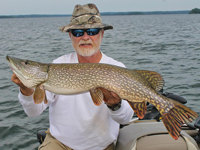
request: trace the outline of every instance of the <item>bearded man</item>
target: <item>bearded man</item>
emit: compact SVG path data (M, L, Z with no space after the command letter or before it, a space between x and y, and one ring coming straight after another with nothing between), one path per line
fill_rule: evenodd
M129 122L133 115L133 112L127 101L123 100L115 93L102 88L101 89L104 95L104 103L99 106L94 105L89 92L75 95L59 95L46 91L46 95L48 103L35 104L33 98L34 89L30 89L24 86L14 73L10 79L20 87L20 91L18 97L22 105L24 110L28 116L32 117L40 115L49 106L49 121L50 125L45 139L38 149L41 150L114 150L114 143L117 139L119 131L119 125L124 124ZM53 63L105 63L125 67L125 65L107 56L99 50L104 35L104 31L113 28L111 25L103 24L101 18L98 8L93 4L87 4L85 5L76 5L73 12L69 25L64 26L59 29L64 33L68 33L73 45L75 52L62 56L53 61Z

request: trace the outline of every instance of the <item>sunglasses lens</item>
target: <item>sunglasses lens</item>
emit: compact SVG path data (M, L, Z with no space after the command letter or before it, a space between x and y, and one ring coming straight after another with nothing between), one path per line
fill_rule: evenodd
M87 29L87 34L91 36L93 35L97 35L98 34L100 29L96 28L90 28L92 29Z
M70 32L74 35L72 36L78 37L83 36L85 31L87 32L87 34L91 36L96 35L99 33L100 29L96 28L93 28L85 30L79 29L70 30L72 31Z
M70 32L74 35L72 36L79 37L84 35L84 30L78 29L74 29L76 30L73 30Z

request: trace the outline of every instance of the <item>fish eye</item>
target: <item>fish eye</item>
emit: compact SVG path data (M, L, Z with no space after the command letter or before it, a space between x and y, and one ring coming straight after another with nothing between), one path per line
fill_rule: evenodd
M22 62L20 62L24 65L30 64L29 63L27 59L26 61Z

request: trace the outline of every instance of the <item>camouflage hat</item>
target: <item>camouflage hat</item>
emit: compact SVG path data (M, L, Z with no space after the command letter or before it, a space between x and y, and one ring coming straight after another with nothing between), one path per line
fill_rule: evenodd
M77 4L79 5L76 5L72 14L69 25L63 26L59 28L61 31L62 32L68 32L72 29L80 29L97 28L103 28L105 30L109 29L113 29L113 26L105 24L102 23L100 14L98 9L95 4L91 4L81 5Z

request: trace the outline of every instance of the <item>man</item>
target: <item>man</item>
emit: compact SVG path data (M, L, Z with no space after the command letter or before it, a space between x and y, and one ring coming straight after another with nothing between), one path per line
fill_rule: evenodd
M38 116L49 106L49 117L50 127L44 142L39 148L41 150L65 150L63 149L72 150L70 149L79 150L112 150L114 147L114 142L117 138L119 130L119 124L123 124L129 122L133 114L133 112L127 101L121 100L117 94L102 88L101 89L104 95L104 103L99 106L94 105L89 92L75 95L59 95L46 91L46 93L48 104L35 104L32 97L34 89L29 89L23 85L14 73L11 78L13 82L20 86L19 100L28 116ZM76 5L73 12L69 25L59 28L63 32L69 32L69 36L71 39L75 52L67 55L64 55L53 61L53 63L106 63L125 67L122 63L118 62L102 53L100 50L100 46L105 30L114 28L112 26L102 23L101 20L100 14L97 8L94 4L87 4L85 5Z

